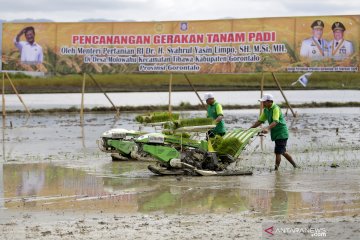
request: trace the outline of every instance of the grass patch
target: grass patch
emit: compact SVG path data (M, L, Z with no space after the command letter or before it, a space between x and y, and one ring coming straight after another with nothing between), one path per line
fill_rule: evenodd
M94 77L106 92L127 92L150 91L168 91L169 78L169 74L93 74ZM77 93L81 92L83 76L78 74L60 76L30 77L23 74L9 74L20 93ZM253 73L249 74L190 74L188 76L195 88L200 91L257 90L260 88L261 73ZM303 88L300 84L294 86L290 86L302 73L275 73L283 89L360 89L360 73L344 73L340 72L320 73L312 73L307 88ZM183 74L173 74L173 91L192 91L192 90ZM264 73L264 88L268 90L277 88L270 73ZM86 88L86 92L101 92L93 81L87 75ZM7 93L12 92L10 84L7 80L5 83L5 89Z

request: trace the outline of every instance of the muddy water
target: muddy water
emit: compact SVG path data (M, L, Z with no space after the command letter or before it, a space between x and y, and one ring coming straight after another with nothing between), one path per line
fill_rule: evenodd
M357 102L360 90L292 90L286 91L286 95L290 102L296 104L316 102ZM53 94L23 94L22 97L24 101L30 109L68 108L75 106L79 108L81 100L81 93ZM164 105L168 104L168 92L133 92L129 93L107 93L116 106L137 106ZM259 97L259 91L220 91L215 93L216 98L221 100L222 104L229 104L252 105L256 104ZM111 107L111 105L102 93L85 93L85 106L89 108L98 107ZM200 103L195 93L194 92L172 92L172 105L178 105L182 102L187 102L194 105ZM6 109L17 110L23 110L23 106L15 94L6 94ZM280 92L276 91L266 91L271 94L277 99L283 99ZM206 92L199 92L201 97Z
M263 173L255 172L255 176L241 177L156 177L143 172L144 164L122 163L104 164L102 173L92 174L76 169L41 163L42 164L7 164L3 166L4 180L4 190L3 207L7 209L19 209L36 211L55 210L90 210L117 213L156 212L193 214L200 213L247 212L255 215L268 216L309 217L315 214L326 217L350 215L360 211L360 171L345 169L320 169L309 171L294 171Z
M85 116L85 125L80 127L78 115L38 115L27 119L21 116L11 116L5 119L5 126L2 130L2 152L0 166L0 205L1 211L45 211L49 210L94 211L121 213L148 213L157 212L190 214L197 213L226 213L243 212L256 216L282 216L292 218L318 216L330 217L339 216L352 216L360 213L360 124L359 109L350 108L302 110L298 119L288 118L291 137L289 141L289 151L302 168L295 171L283 161L279 172L272 172L274 161L272 151L273 145L268 137L254 141L236 167L253 168L254 176L238 177L156 177L145 169L149 163L133 162L111 162L110 157L98 150L95 141L103 131L113 127L136 129L140 126L133 122L134 114L124 114L116 122L111 114L89 114ZM249 126L259 112L253 110L229 111L227 115L227 124L228 128ZM187 112L186 116L201 116L203 112ZM338 164L339 168L331 168L331 164Z

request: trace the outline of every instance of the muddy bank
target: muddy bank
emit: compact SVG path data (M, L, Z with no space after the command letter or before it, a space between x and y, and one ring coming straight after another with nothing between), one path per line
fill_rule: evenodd
M311 103L297 104L291 104L292 108L324 108L355 107L360 107L360 102L324 102L320 103L312 102ZM146 106L117 106L121 114L124 112L129 113L133 112L156 111L168 111L169 107L168 105L150 105ZM31 113L39 114L70 113L79 113L81 108L75 107L71 107L69 108L32 109ZM205 108L201 104L197 105L192 105L188 102L184 102L177 106L172 106L172 111L187 111L202 110ZM89 113L96 113L117 112L113 107L94 107L92 108L84 108L84 112ZM252 109L258 109L260 105L232 105L224 104L222 108L229 110ZM26 110L8 110L7 113L10 114L22 113L26 113ZM280 103L279 106L284 108L288 108L286 103Z
M250 218L243 214L242 215L229 213L219 214L186 215L164 214L148 214L144 215L140 214L133 215L123 214L86 213L79 215L67 212L54 212L50 214L32 213L17 213L12 214L11 219L3 217L0 221L0 230L2 234L2 239L115 239L233 239L272 239L279 236L286 237L283 239L318 239L319 237L311 237L310 234L301 234L289 233L285 235L278 233L268 234L265 230L267 225L276 226L283 225L294 229L299 228L308 229L310 225L315 229L321 229L327 236L322 239L338 239L339 234L346 239L358 239L360 217L356 216L351 217L325 218L296 219L296 220L289 219L285 220L262 218Z

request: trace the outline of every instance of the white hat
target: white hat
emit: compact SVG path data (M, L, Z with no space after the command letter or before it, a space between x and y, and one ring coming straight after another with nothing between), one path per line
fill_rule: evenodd
M211 92L206 93L204 95L204 99L205 101L209 99L214 98L214 94Z
M263 102L266 101L274 101L274 99L272 95L270 94L264 94L262 98L257 101Z

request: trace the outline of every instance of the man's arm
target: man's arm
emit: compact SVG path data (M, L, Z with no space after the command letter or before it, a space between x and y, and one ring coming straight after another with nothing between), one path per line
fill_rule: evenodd
M223 121L223 117L225 116L221 115L219 116L215 119L216 124L217 123L219 123L222 119Z
M250 128L255 128L261 125L262 124L264 123L262 122L258 120L258 121L253 124Z
M308 41L304 40L303 41L301 45L300 52L300 56L303 57L309 57L308 55L308 51L306 42Z
M223 116L224 118L223 113L222 107L219 103L216 107L216 113L218 116L215 120L216 123L219 123L222 119L223 121Z
M41 47L40 49L39 58L38 59L38 63L42 63L43 61L43 52Z
M24 33L25 35L25 28L21 30L17 35L14 40L14 43L16 47L20 50L22 49L22 46L20 42L20 38Z
M352 42L349 41L349 55L352 55L354 52L353 46Z
M274 122L276 121L272 122L269 126L262 129L262 133L267 133L278 124L278 122Z
M16 42L19 42L20 41L20 37L24 34L25 34L25 28L21 30L17 35L15 39L16 39Z
M258 122L256 122L249 128L255 128L259 126L264 123L267 119L266 120L266 116L264 112L264 110L259 117L257 121Z

